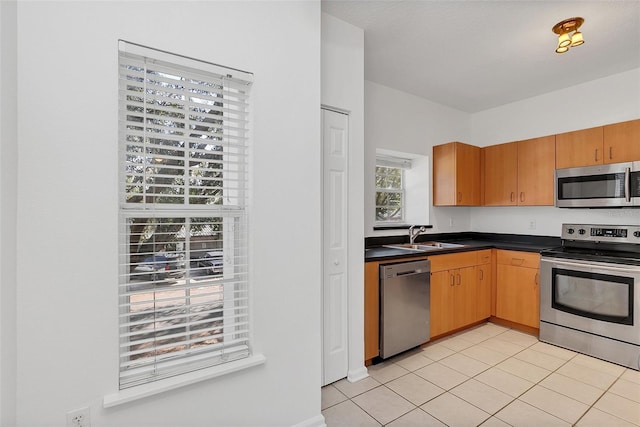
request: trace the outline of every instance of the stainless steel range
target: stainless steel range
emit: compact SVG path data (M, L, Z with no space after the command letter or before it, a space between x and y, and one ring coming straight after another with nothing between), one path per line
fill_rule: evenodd
M635 369L640 371L640 226L564 224L562 228L562 247L543 251L541 260L540 315L540 340Z

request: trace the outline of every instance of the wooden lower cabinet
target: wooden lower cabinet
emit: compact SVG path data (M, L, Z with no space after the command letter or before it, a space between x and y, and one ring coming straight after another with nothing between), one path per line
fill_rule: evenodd
M437 272L431 274L430 331L431 336L438 336L476 321L475 303L476 295L476 266Z
M502 252L503 262L511 262L507 251L483 250L428 256L431 263L430 290L430 337L438 337L491 317L492 304L495 304L496 294L493 290L496 285L495 281L496 253ZM369 361L379 355L379 322L380 284L379 269L381 264L411 261L428 258L426 256L379 261L366 262L364 270L365 275L364 316L365 361ZM532 261L521 262L521 267L531 271ZM507 309L506 316L510 316L518 321L532 322L528 319L520 319L509 314ZM502 269L502 278L506 278L505 273L510 269ZM505 298L521 299L505 294ZM531 300L529 296L524 300Z
M477 320L476 307L476 297L478 285L477 278L477 266L472 266L459 269L455 271L455 291L454 300L455 304L454 317L454 328L462 327L473 323Z
M479 252L478 257L479 264L477 268L478 281L475 299L476 315L476 320L481 320L491 317L492 295L493 263L492 262L491 250L484 250Z
M365 262L365 284L364 301L365 305L364 310L364 344L365 360L369 360L379 355L379 266L380 262Z
M432 256L428 257L431 262L431 280L430 331L431 337L439 336L490 317L491 285L491 250ZM488 264L481 264L483 258Z
M496 317L533 328L539 328L539 254L516 251L497 250Z
M431 272L430 289L430 335L435 336L440 335L454 329L454 321L453 317L454 307L454 294L455 288L453 285L454 278L452 274L448 271Z

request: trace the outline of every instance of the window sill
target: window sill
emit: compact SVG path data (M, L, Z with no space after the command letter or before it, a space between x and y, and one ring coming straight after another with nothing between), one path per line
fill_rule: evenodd
M265 363L266 359L264 355L260 354L255 354L247 358L200 370L133 387L104 396L103 401L103 407L108 408L113 407L147 397L217 377L260 365Z
M400 224L394 225L388 224L390 225L379 224L381 225L376 225L372 228L375 230L388 230L407 229L407 230L414 224ZM423 225L422 226L426 228L433 228L433 226L431 225ZM417 225L419 228L421 225Z

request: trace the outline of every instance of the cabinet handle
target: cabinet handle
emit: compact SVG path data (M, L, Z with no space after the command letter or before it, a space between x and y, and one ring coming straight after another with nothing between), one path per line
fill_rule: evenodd
M459 273L457 275L458 283L456 284L461 285L461 276Z
M595 160L597 163L598 159L598 150L596 147L595 152Z
M450 286L454 286L455 284L455 276L456 275L452 274L450 276L451 281L450 279Z
M611 160L613 159L612 154L612 146L610 146L609 149L609 159Z
M484 280L484 276L483 271L482 269L479 270L480 274L480 280Z
M515 201L515 194L516 193L512 192L510 194L510 201L513 202Z
M521 265L523 264L525 260L522 258L512 258L511 264L514 265Z
M539 273L536 273L535 275L534 282L537 287L539 284Z
M523 202L525 201L525 194L524 192L520 192L520 201Z
M459 192L457 194L457 201L460 202L462 201L462 194L463 193Z

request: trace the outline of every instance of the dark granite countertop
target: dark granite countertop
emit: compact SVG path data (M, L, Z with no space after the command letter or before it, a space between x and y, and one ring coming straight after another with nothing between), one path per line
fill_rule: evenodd
M444 254L495 248L499 249L532 252L540 252L545 249L561 245L560 237L488 233L463 232L463 233L425 234L418 236L417 242L434 241L455 243L465 245L459 248L443 248L421 252L410 250L383 247L387 244L407 243L407 236L374 237L365 239L365 262L390 260L402 258L420 257Z

